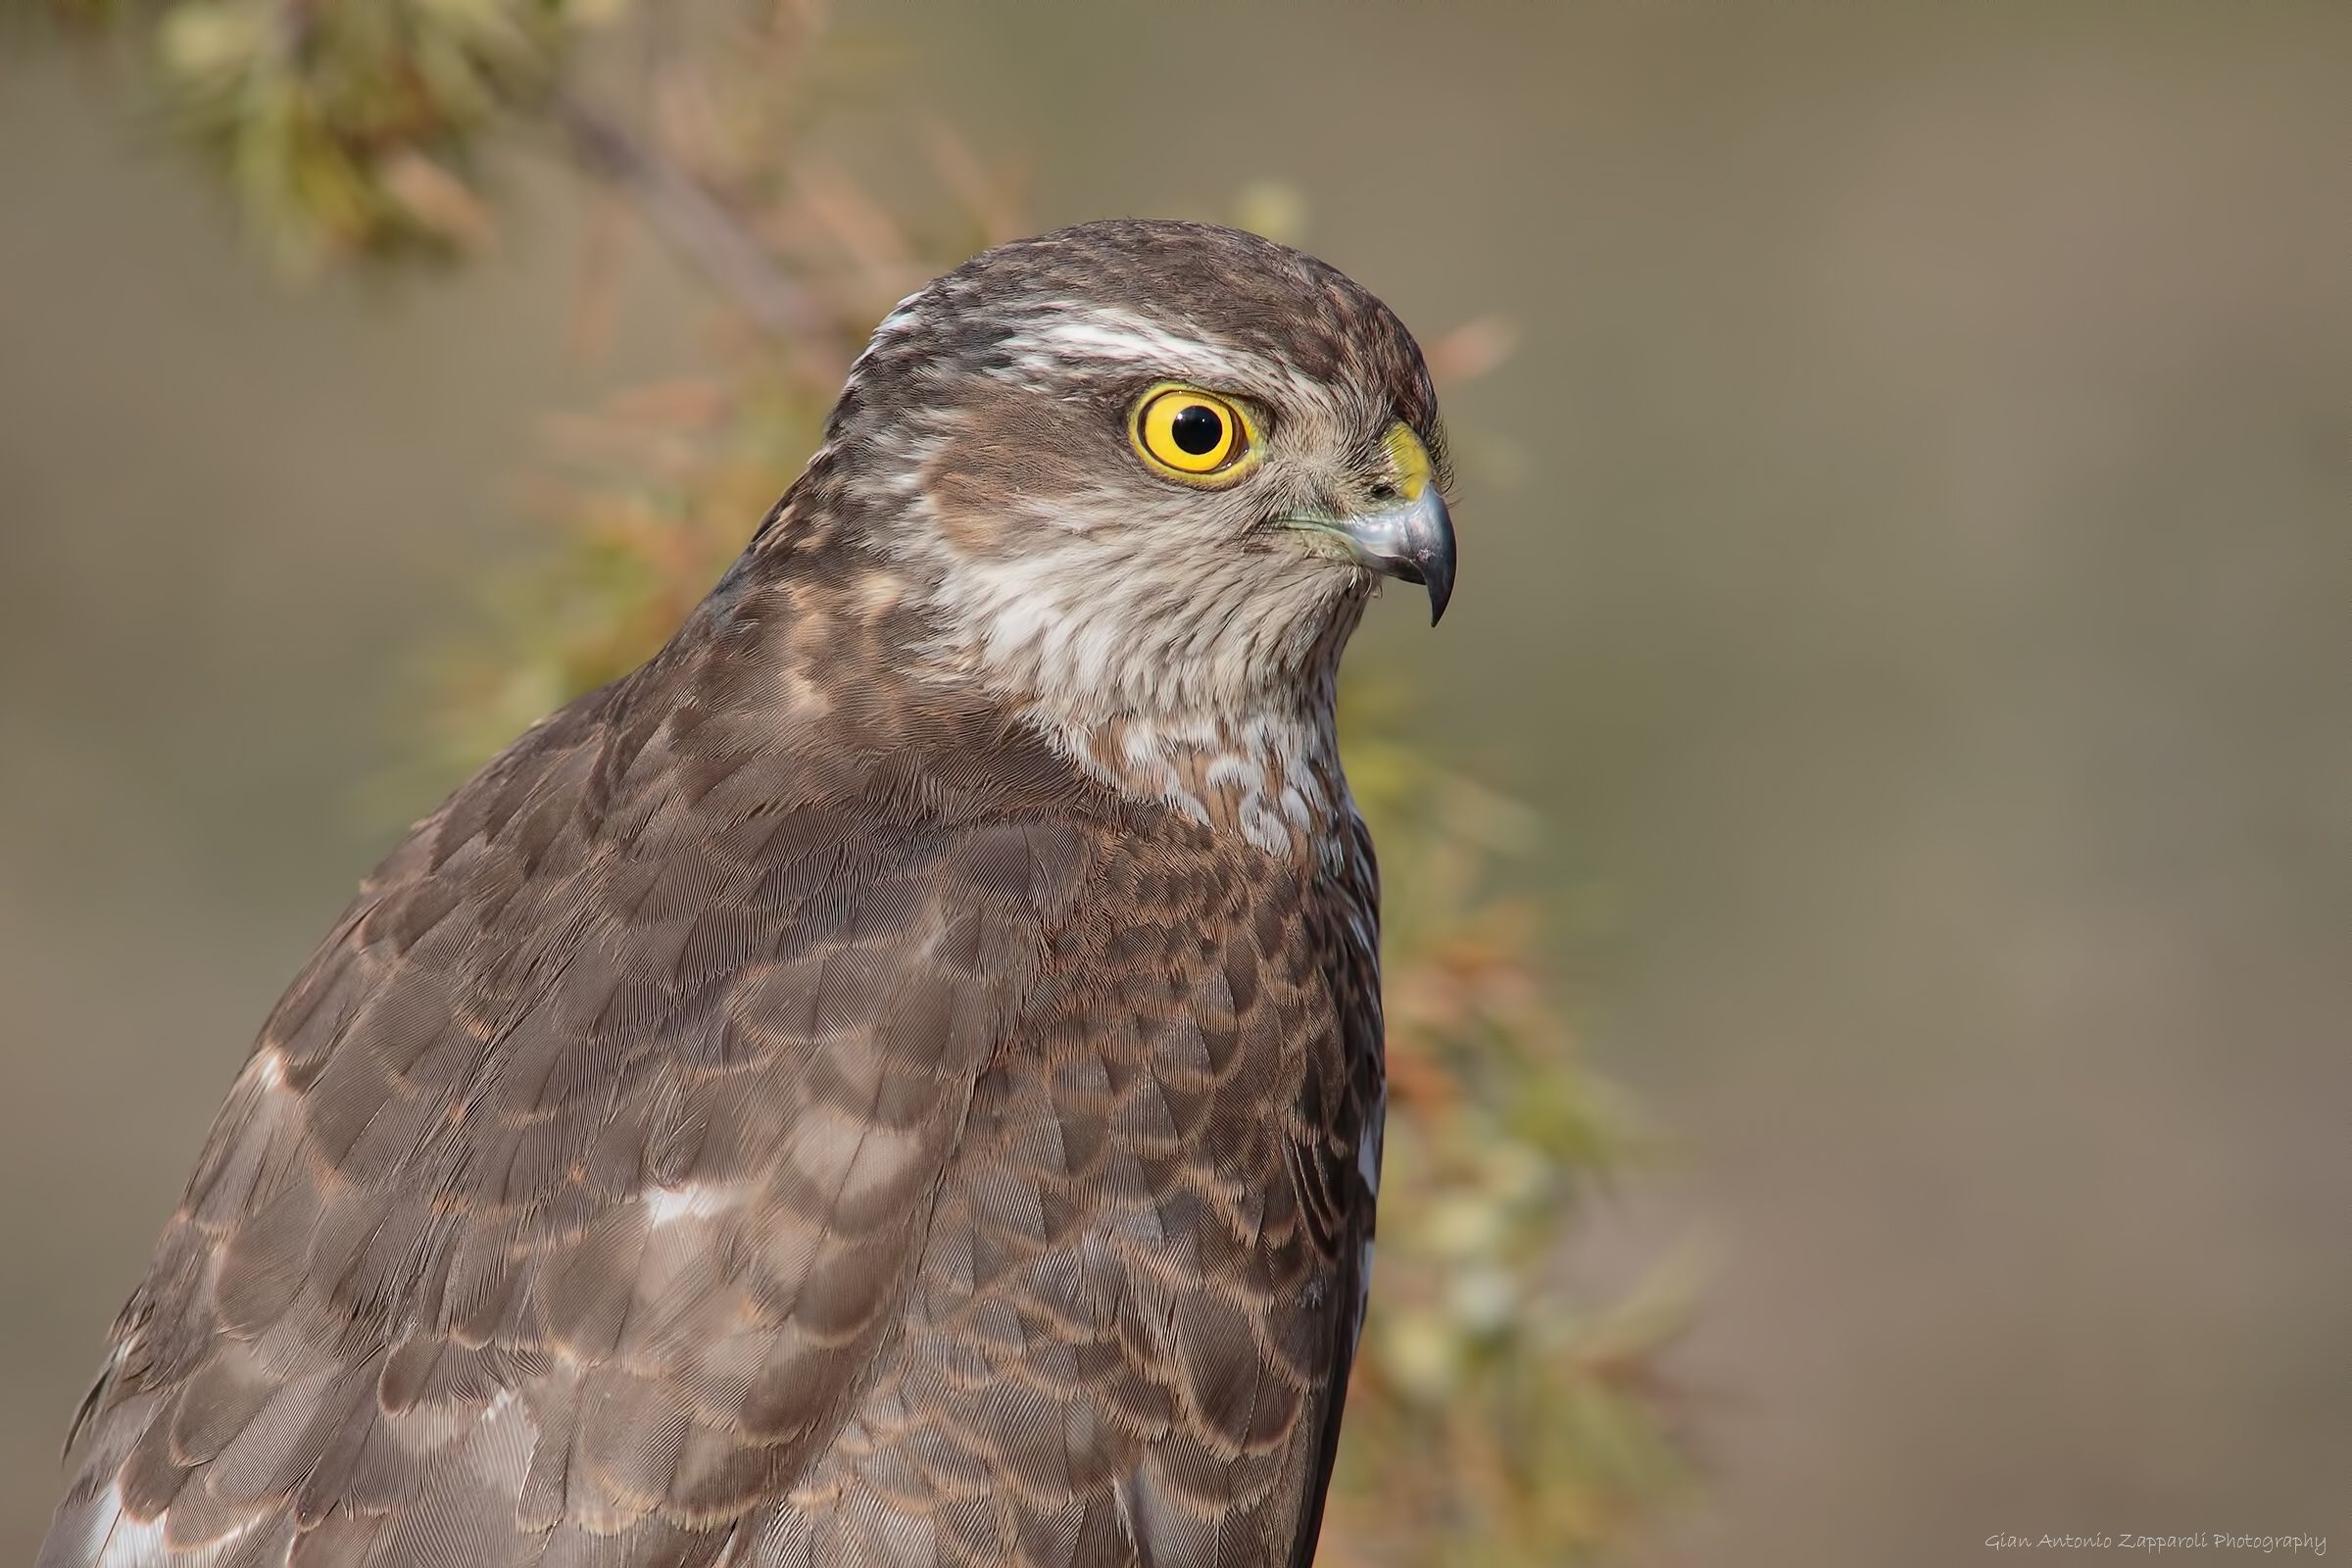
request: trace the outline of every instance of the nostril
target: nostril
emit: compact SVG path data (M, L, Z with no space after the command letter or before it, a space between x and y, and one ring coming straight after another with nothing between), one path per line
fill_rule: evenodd
M1400 492L1393 483L1383 481L1373 484L1370 493L1372 499L1378 502L1391 502L1400 499Z

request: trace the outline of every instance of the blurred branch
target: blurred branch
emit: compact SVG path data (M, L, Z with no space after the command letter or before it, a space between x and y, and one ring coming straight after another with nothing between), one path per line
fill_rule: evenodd
M551 110L586 168L621 192L654 229L694 266L747 317L770 334L780 337L817 336L832 330L832 316L788 277L770 254L727 205L647 140L570 92L559 91L551 96Z

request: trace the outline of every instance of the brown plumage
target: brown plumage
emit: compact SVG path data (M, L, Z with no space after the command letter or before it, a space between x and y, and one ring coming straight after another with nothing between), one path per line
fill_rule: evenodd
M1378 571L1451 581L1439 477L1405 471L1437 444L1434 402L1411 340L1380 305L1331 270L1261 240L1190 224L1115 223L1075 229L987 255L894 311L853 377L821 451L725 580L653 662L533 728L416 828L371 876L265 1025L83 1409L44 1565L1034 1565L1302 1564L1311 1556L1368 1266L1381 1098L1375 870L1330 743L1335 662ZM1135 398L1173 379L1249 408L1265 448L1240 482L1200 486L1154 471L1130 445ZM1393 548L1408 507L1421 556Z

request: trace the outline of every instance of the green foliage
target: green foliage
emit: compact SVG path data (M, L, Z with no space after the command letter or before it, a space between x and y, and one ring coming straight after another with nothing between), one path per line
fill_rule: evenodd
M1409 705L1394 689L1350 685L1344 717L1350 776L1383 850L1391 1094L1374 1312L1359 1361L1321 1560L1328 1564L1557 1564L1606 1547L1683 1472L1653 1356L1682 1314L1671 1283L1596 1306L1563 1277L1570 1226L1583 1199L1641 1149L1625 1105L1581 1063L1577 1041L1541 983L1538 910L1495 892L1496 871L1523 851L1533 826L1516 806L1437 766L1411 746ZM697 107L659 138L608 125L580 149L584 162L709 272L741 324L705 374L645 388L557 426L536 495L546 547L489 591L483 637L436 658L429 769L448 782L567 697L624 672L658 647L721 570L811 448L832 390L875 318L906 288L989 239L1018 231L1017 211L973 158L942 133L925 143L938 185L908 220L829 167L794 153L789 96L812 36L802 8L785 2L697 56L661 62ZM183 0L142 13L192 130L222 153L234 191L261 226L309 255L384 257L449 247L489 222L461 171L493 118L549 98L568 34L609 8L564 0L386 0L368 5ZM1508 351L1507 333L1481 321L1432 345L1440 379L1475 373ZM1241 193L1245 221L1288 230L1301 220L1296 195L1264 186Z
M1349 1400L1348 1432L1322 1561L1334 1563L1551 1565L1606 1546L1684 1473L1653 1358L1684 1316L1684 1284L1665 1274L1634 1297L1592 1308L1562 1275L1567 1228L1588 1192L1641 1153L1643 1141L1629 1104L1580 1061L1577 1037L1545 994L1538 966L1540 910L1494 891L1494 871L1525 850L1533 825L1518 806L1434 765L1405 739L1409 713L1391 692L1350 687L1343 724L1350 778L1383 852L1385 974L1391 1093L1374 1312Z
M389 257L478 248L489 240L493 223L477 185L481 137L502 113L535 103L549 86L573 31L610 19L626 0L368 0L362 3L309 3L304 0L188 0L158 6L111 6L95 0L58 0L69 20L135 22L176 124L217 162L248 219L285 259L303 264L334 256Z

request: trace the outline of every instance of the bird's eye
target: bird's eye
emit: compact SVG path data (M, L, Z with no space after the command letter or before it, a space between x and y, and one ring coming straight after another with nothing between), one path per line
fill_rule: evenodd
M1131 419L1131 440L1139 455L1156 471L1192 483L1223 484L1239 477L1254 460L1256 440L1248 416L1238 404L1214 394L1181 384L1160 384L1137 401Z

